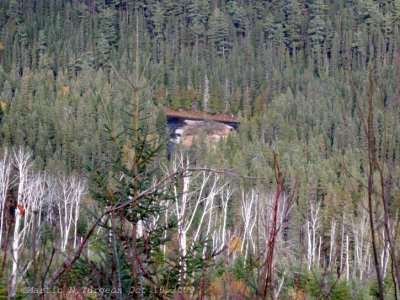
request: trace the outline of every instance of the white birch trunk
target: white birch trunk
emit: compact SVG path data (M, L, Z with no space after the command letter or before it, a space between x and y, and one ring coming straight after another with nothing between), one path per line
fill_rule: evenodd
M10 296L15 296L18 282L18 271L20 256L20 252L24 241L23 238L25 237L24 233L27 228L20 225L27 223L22 218L20 210L16 206L15 211L15 219L13 236L13 240L11 248L12 264L11 280L10 291ZM18 182L17 202L26 212L28 211L27 202L27 198L25 192L28 176L31 166L31 154L27 152L20 148L18 151L14 151L14 165L18 171L18 175L16 179Z
M311 266L314 264L316 253L316 247L317 249L316 240L316 234L319 227L318 220L319 222L319 212L320 204L314 204L313 202L309 201L309 215L306 224L308 244L307 251L308 263L307 267L309 272L311 270ZM318 256L319 258L319 253Z

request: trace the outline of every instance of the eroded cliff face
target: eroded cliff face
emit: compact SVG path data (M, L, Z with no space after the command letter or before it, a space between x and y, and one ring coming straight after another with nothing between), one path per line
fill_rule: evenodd
M212 145L216 144L221 138L225 138L233 131L233 127L225 124L212 121L196 121L184 120L186 125L176 130L175 133L176 137L175 142L180 143L188 147L192 145L194 139L199 136L203 134L205 135L207 144Z

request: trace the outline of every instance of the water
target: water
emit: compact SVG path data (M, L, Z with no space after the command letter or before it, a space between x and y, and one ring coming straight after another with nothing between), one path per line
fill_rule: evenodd
M167 121L167 125L169 136L170 136L170 140L167 153L168 159L169 161L172 152L173 152L175 144L174 140L175 140L177 136L176 137L175 131L180 128L184 127L186 125L182 119L176 118L169 118L168 116Z
M186 124L183 119L178 118L174 117L175 118L169 118L168 116L167 121L167 125L169 134L171 139L176 138L175 132L177 128L178 129L183 127L188 124Z

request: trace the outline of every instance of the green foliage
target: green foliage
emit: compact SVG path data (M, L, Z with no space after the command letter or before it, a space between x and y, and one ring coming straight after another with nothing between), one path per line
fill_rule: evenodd
M210 18L209 25L210 28L209 33L209 37L212 42L216 47L217 51L220 55L224 56L228 53L230 45L229 41L228 30L228 22L227 17L217 6L213 12Z
M106 9L102 9L99 18L99 33L104 36L105 40L107 41L108 45L112 46L116 44L117 43L119 39L119 35L118 26L119 25L117 12L112 8L104 8Z
M171 107L176 110L182 108L182 97L181 92L179 87L177 87L174 92L172 96Z
M352 298L352 294L349 286L347 282L345 281L339 281L335 286L331 294L332 300L341 300L350 299Z
M310 35L311 41L313 45L320 45L324 42L326 35L326 30L325 13L326 7L322 0L316 0L311 6L311 12L312 12L309 29L308 28L308 32Z
M365 190L350 177L362 182L366 171L365 144L362 122L358 114L359 108L364 109L366 70L371 67L382 101L377 99L377 139L382 130L383 112L387 112L389 127L395 132L392 157L399 157L399 130L392 120L399 120L397 102L399 86L398 69L400 6L399 1L358 0L354 1L236 1L194 0L164 1L30 1L4 0L0 9L0 145L25 146L33 149L37 168L49 173L77 171L89 174L83 167L98 162L97 169L100 182L111 189L117 199L124 199L146 189L161 174L155 166L166 163L165 153L157 148L168 139L166 115L159 106L168 105L175 109L203 109L211 113L224 113L238 117L240 121L239 129L213 148L207 146L205 135L199 135L188 152L195 163L219 167L259 178L244 184L268 192L273 189L272 151L279 151L287 177L283 189L289 195L293 184L297 185L289 234L291 238L300 236L293 229L303 228L309 200L319 202L324 213L324 231L332 216L341 217L342 208L350 206L355 218L360 215L355 206L365 198ZM138 71L129 64L136 44L135 27L139 17L141 60L143 64L143 86L147 87L141 109L146 116L141 122L138 141L127 124L132 124L132 115L123 113L123 109L133 111L126 101L133 96L132 86L120 79L132 80ZM108 240L102 240L90 246L104 255L104 263L89 256L90 263L98 265L105 281L108 262L120 260L122 267L120 276L126 286L132 285L132 274L124 251L127 241L118 241L118 252L113 254ZM160 214L159 200L166 195L156 193L141 200L140 205L127 207L115 218L128 219L132 225ZM156 245L167 243L155 229L150 260L160 273L169 272L167 265L177 257L159 252ZM235 198L229 211L228 223L232 232L241 232L239 199ZM391 214L398 208L400 174L395 167L391 180L395 185L391 191ZM319 293L319 280L306 277L302 289L312 296ZM114 201L95 188L96 205L102 207ZM48 246L58 233L48 226L43 228L43 239ZM234 263L238 279L244 279L243 261ZM339 281L337 297L347 297L348 287ZM79 235L88 232L84 217L78 223ZM351 94L351 83L362 96L357 103ZM190 267L196 273L202 261L198 258ZM132 155L139 161L137 173L133 169ZM380 139L377 151L382 154L384 143ZM179 271L173 270L173 281L178 281ZM293 255L297 258L302 247L295 247ZM388 295L393 292L390 283L385 283ZM109 125L109 133L102 130L106 119ZM377 296L376 287L371 283L371 295ZM120 133L117 142L110 139L110 131L114 137ZM139 249L143 253L143 244L137 241ZM75 282L82 278L77 271ZM109 224L104 224L103 230L109 230ZM198 257L198 248L191 253ZM326 230L324 238L331 238ZM141 181L132 180L139 175Z
M10 0L7 12L7 15L9 19L17 24L19 24L20 23L22 19L21 20L22 15L21 11L21 7L20 2L19 4L17 0Z
M383 287L384 285L384 297L390 299L395 299L393 284L393 279L391 275L391 274L384 278ZM379 291L378 284L376 280L374 280L368 284L368 295L373 297L375 298L379 298ZM367 297L367 296L362 294L362 296Z
M165 114L162 108L159 109L155 128L151 127L149 115L146 111L144 101L140 103L139 115L129 113L137 109L131 102L125 101L125 112L132 121L119 127L112 127L112 123L106 126L110 140L115 146L112 159L101 161L88 165L88 171L92 178L92 198L97 202L100 209L115 208L113 212L102 217L101 224L102 232L107 234L96 240L95 251L89 256L83 258L81 267L77 264L76 272L72 274L70 285L81 279L89 280L92 286L113 287L121 285L124 294L128 294L131 288L139 285L145 289L145 294L150 294L150 289L157 287L172 287L184 285L181 279L183 271L185 280L189 283L196 284L196 279L202 272L206 261L202 256L202 246L201 242L188 249L187 255L182 258L185 263L185 270L181 266L179 253L169 250L165 254L161 249L170 249L176 241L172 241L164 235L177 225L170 221L166 224L160 221L164 216L164 211L170 204L163 201L173 202L174 198L170 194L169 185L177 179L173 177L154 188L151 188L163 177L159 167L163 157L164 138L166 129ZM90 266L90 273L83 267ZM159 220L149 227L153 220ZM132 228L127 232L126 227ZM143 228L140 234L139 227Z
M224 109L223 103L221 100L222 96L218 89L214 89L211 93L210 95L209 104L210 112L215 113L222 113Z
M246 12L244 8L244 7L237 5L239 4L235 1L230 1L227 8L232 20L232 21L234 25L237 29L239 33L245 33L246 28L245 27L245 22Z
M319 278L315 278L313 275L303 276L305 275L301 276L299 281L300 283L301 288L306 292L306 294L311 296L316 297L320 296L322 293L321 288L318 281Z
M242 279L246 278L246 270L244 266L244 258L242 255L238 255L240 256L237 256L233 263L233 268L232 272L236 279L240 280L244 280Z
M154 29L154 33L158 41L163 39L164 28L165 20L165 12L163 6L162 7L161 3L158 2L154 5L153 12L153 17Z
M188 17L190 20L190 27L198 43L200 37L205 42L205 26L207 23L210 13L210 5L209 0L191 0L188 6Z
M167 120L166 115L163 108L162 107L158 109L156 119L156 128L160 137L162 138L166 135L167 131Z
M77 228L77 232L78 236L84 236L87 232L88 224L87 219L83 216L81 216L78 220Z
M3 279L0 283L0 299L3 300L7 299L7 286L3 283Z

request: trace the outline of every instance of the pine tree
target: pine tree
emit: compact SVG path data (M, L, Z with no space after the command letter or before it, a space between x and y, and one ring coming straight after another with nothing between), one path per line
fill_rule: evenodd
M152 19L154 26L154 33L156 45L157 58L161 60L161 53L163 52L165 23L165 12L164 8L161 4L161 3L157 2L154 6Z
M204 37L205 39L205 26L207 23L210 13L210 5L209 0L191 0L188 5L187 9L188 13L188 18L190 22L190 27L195 37L195 43L201 42L205 42Z
M152 19L154 26L154 34L158 43L160 43L164 38L165 16L165 12L163 6L158 1L154 6Z
M110 47L112 47L118 43L119 39L119 27L118 16L114 8L105 8L100 12L99 21L99 30L100 36L102 36L107 42Z
M230 46L229 37L229 26L227 17L218 7L214 9L213 13L210 18L209 25L209 31L208 33L210 41L215 45L218 54L224 57L228 54Z
M98 59L97 60L100 66L107 65L105 64L109 61L111 52L111 48L107 40L104 35L101 34L99 38L97 40L97 44L96 46L98 54L97 52Z
M310 35L311 42L314 49L320 49L325 39L326 35L326 27L325 16L326 6L322 0L316 0L310 7L311 13L311 17L308 30L308 34Z
M265 87L262 91L262 93L255 98L254 109L255 114L261 114L262 112L266 107L268 99L268 92L269 92L267 87Z
M172 96L171 106L172 108L177 110L181 108L182 108L182 99L181 88L178 86L176 86Z
M288 2L285 8L286 19L285 30L285 35L287 40L287 44L290 49L294 50L298 49L302 47L304 43L302 36L302 28L304 23L303 10L302 4L298 0L288 1Z
M17 24L17 25L21 23L22 22L22 18L21 5L18 1L19 0L10 0L9 5L7 12L7 15L9 19Z
M327 29L327 25L325 20L325 16L326 6L323 2L323 0L317 0L310 6L311 12L311 18L309 23L308 32L310 37L312 52L313 61L311 62L315 65L318 72L319 73L322 67L323 63L323 49L325 40L328 33Z
M222 96L220 92L218 87L214 86L211 93L209 101L209 107L211 112L214 113L222 113L224 108L224 103L222 100Z
M244 89L242 101L242 107L243 117L246 118L250 118L251 116L251 106L250 91L249 86L246 86Z
M111 282L110 286L118 286L126 296L134 288L142 287L145 295L161 293L159 288L171 285L181 287L185 285L184 279L188 281L204 266L203 258L193 252L189 251L185 259L187 268L183 270L175 253L166 255L162 250L162 246L171 243L166 237L166 231L172 229L173 224L169 223L165 225L157 221L163 217L163 211L170 205L162 203L175 200L170 196L168 187L179 178L179 174L162 179L162 175L159 171L159 162L162 148L164 144L159 138L154 137L147 121L149 118L139 98L139 75L137 75L135 87L134 101L126 101L127 114L132 119L128 125L123 126L121 132L115 132L115 128L107 127L116 149L109 167L110 172L102 172L102 168L91 166L89 170L97 187L92 196L108 213L99 219L103 227L108 233L105 239L100 240L102 246L99 250L113 265L115 269L114 276L109 277L110 271L109 265L99 263L97 267L96 278L110 278L106 282ZM139 70L139 51L137 47L136 58L136 70ZM126 226L130 226L133 230L125 231ZM79 264L74 267L79 270ZM135 111L134 115L128 111Z
M156 128L161 139L164 138L167 133L167 118L164 110L162 107L158 109L158 110L156 118Z
M237 30L237 33L244 35L246 31L245 22L246 13L244 8L238 5L236 1L235 0L228 2L228 6L227 8L231 18L233 24Z

